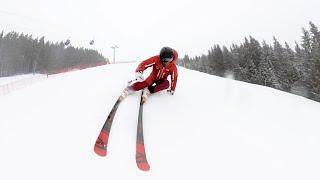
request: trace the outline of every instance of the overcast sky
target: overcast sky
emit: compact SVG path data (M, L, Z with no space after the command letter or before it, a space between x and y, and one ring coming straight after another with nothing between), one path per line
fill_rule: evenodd
M320 0L190 0L116 0L112 1L106 0L27 0L0 0L0 30L22 32L31 34L35 37L45 36L48 41L63 41L69 38L74 46L92 48L97 50L112 61L114 52L110 47L114 44L120 46L116 53L116 59L120 61L140 61L158 53L162 46L170 46L176 49L181 57L186 54L193 56L205 54L214 44L227 45L242 42L245 36L251 35L260 41L265 40L272 44L272 37L276 36L282 43L286 41L290 44L301 40L302 27L308 27L308 22L312 21L320 27ZM95 44L91 47L88 41L95 39Z

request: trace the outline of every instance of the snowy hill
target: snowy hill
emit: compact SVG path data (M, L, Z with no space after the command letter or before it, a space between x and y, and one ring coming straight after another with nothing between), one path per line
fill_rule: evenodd
M94 143L105 120L115 101L128 80L133 78L136 64L110 65L59 75L24 89L19 90L8 95L0 97L0 179L13 180L30 179L34 180L81 179L85 180L100 179L192 179L249 180L320 179L319 171L320 167L320 104L297 96L269 88L217 77L179 67L179 77L175 96L170 96L163 92L151 96L144 106L144 133L147 157L152 170L148 172L139 171L135 163L135 144L139 97L139 93L130 96L121 103L113 123L109 141L108 156L104 158L97 156L93 150Z

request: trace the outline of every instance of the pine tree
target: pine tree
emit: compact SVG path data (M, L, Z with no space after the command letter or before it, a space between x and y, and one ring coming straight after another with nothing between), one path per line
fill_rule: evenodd
M258 69L258 65L260 64L261 60L261 47L259 43L253 38L251 36L249 41L246 37L244 44L240 45L238 54L239 56L239 64L241 71L242 77L244 81L252 83L261 84L260 80L260 75Z
M279 80L274 71L275 71L273 66L272 61L274 61L275 57L274 56L272 47L268 45L267 44L265 41L263 41L262 46L262 59L260 64L259 65L259 71L261 76L260 76L262 84L263 85L270 87L276 88L277 89L281 89L281 84L280 86Z
M310 23L310 36L311 46L310 44L311 50L311 55L310 59L311 63L310 71L310 77L309 84L311 92L312 97L317 100L320 101L320 33L317 27L311 22Z
M301 45L304 51L304 58L308 60L311 59L311 51L312 47L311 44L311 39L309 31L307 31L307 30L303 28L302 30L303 32L302 40L302 44Z
M224 76L228 76L231 75L234 79L235 73L237 71L236 68L238 68L235 63L233 58L233 54L230 52L226 46L223 46L223 51L222 49L224 68L225 72Z
M191 64L189 56L185 55L183 59L182 58L183 66L187 68L191 68Z
M275 61L273 61L273 65L275 68L277 77L279 78L279 83L281 84L282 90L289 91L291 90L291 87L299 78L297 70L294 67L291 62L294 60L289 58L294 58L294 56L289 55L292 50L288 47L289 51L282 47L282 46L276 38L274 36L274 51Z
M311 55L314 60L316 60L320 59L320 33L318 29L315 24L314 24L311 22L309 22L310 26L310 31L311 37L310 35L311 43Z
M215 45L213 49L213 60L215 65L211 68L213 68L214 74L215 74L222 77L223 76L224 76L225 69L224 64L223 54L221 49L219 45Z

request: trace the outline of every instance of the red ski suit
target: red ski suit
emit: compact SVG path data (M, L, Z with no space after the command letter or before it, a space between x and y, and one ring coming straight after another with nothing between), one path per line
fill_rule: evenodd
M161 63L159 55L154 56L146 60L145 60L139 64L136 70L136 72L140 71L144 72L143 71L148 68L151 67L153 68L151 73L144 81L135 83L131 86L133 90L137 91L145 88L148 87L151 93L157 92L165 89L169 88L169 82L167 78L170 74L171 78L171 85L170 89L174 91L176 86L178 75L176 64L177 58L178 60L178 55L177 51L173 50L174 52L173 59L169 64L165 66Z

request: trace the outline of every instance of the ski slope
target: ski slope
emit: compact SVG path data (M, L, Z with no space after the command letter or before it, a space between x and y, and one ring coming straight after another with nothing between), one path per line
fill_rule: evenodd
M26 74L24 75L19 75L7 77L0 77L0 96L8 94L14 91L31 85L34 83L38 82L47 78L47 76L42 74Z
M21 180L25 179L40 180L75 179L79 180L122 179L156 180L173 179L257 180L299 180L304 179L313 180L320 179L320 121L320 104L304 98L269 88L217 77L179 67L179 77L175 95L171 96L164 92L157 93L150 97L144 106L144 134L147 157L151 168L149 172L140 171L135 165L135 152L136 128L138 115L139 93L131 95L121 103L114 120L109 141L108 156L104 158L96 155L93 150L94 143L112 106L128 80L133 79L136 63L103 66L59 75L28 87L0 97L0 180Z

